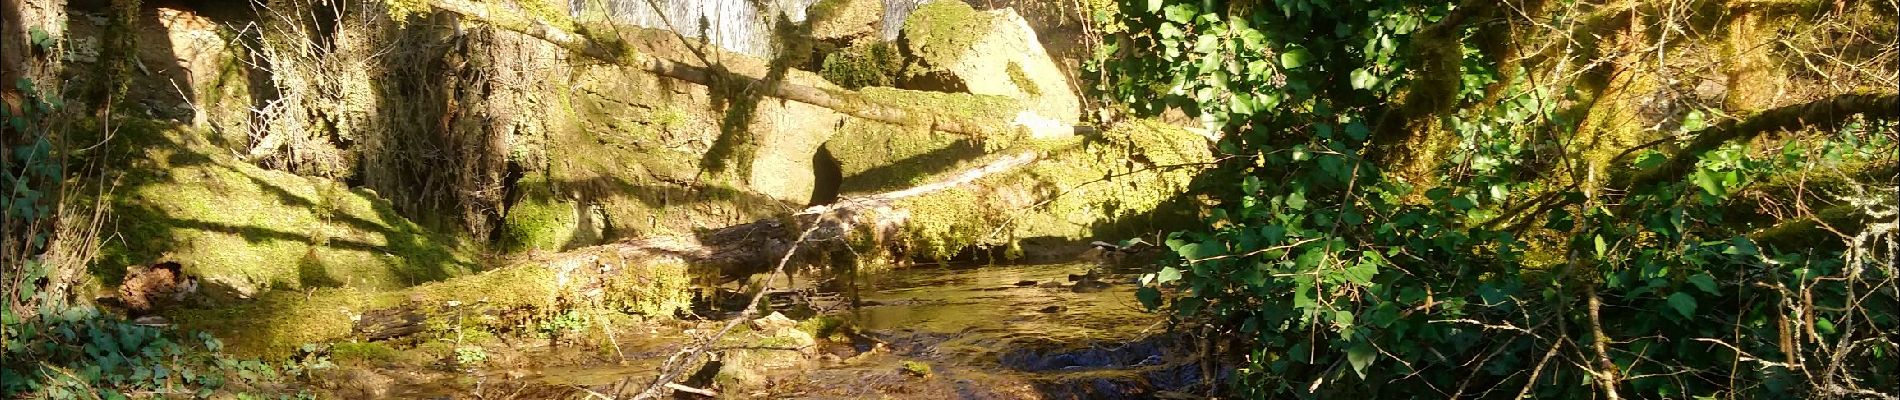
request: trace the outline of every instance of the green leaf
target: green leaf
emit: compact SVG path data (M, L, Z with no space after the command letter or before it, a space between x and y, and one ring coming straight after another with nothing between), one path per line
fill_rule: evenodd
M1163 0L1148 0L1147 5L1147 12L1153 13L1159 11L1165 3Z
M35 26L29 30L30 42L43 51L48 50L52 47L52 40L50 34L40 27Z
M1719 294L1717 284L1714 278L1706 273L1699 273L1688 278L1688 282L1694 285L1701 290L1710 294Z
M1296 210L1303 210L1305 207L1307 202L1305 196L1303 195L1303 191L1295 191L1287 197L1285 204L1289 207Z
M1295 48L1280 54L1280 61L1283 68L1292 69L1298 68L1309 63L1312 57L1308 51L1302 48Z
M1165 19L1176 23L1187 24L1199 13L1197 8L1193 5L1189 4L1178 4L1170 6L1164 8Z
M1455 197L1448 200L1450 205L1454 208L1460 211L1468 211L1476 207L1476 203L1467 197Z
M1368 70L1364 68L1354 70L1350 74L1350 81L1352 86L1356 89L1370 89L1378 84L1379 78Z
M1345 126L1345 131L1349 137L1355 141L1361 141L1366 139L1370 133L1369 128L1362 122L1358 120L1354 120Z
M1161 301L1161 293L1157 288L1151 286L1138 289L1136 293L1136 297L1145 308L1149 310L1157 309L1160 305Z
M1347 350L1347 357L1355 372L1361 379L1365 378L1367 369L1376 358L1377 354L1376 350L1368 343L1364 342L1356 343Z
M1677 292L1667 297L1667 303L1675 310L1685 318L1690 318L1694 316L1697 307L1696 300L1690 295L1685 292Z
M1726 197L1726 191L1716 176L1716 172L1704 169L1700 169L1692 177L1694 183L1715 197Z
M1182 275L1179 269L1172 267L1164 267L1157 273L1156 282L1161 283L1166 283L1176 281L1181 279Z
M1600 258L1601 258L1607 255L1607 244L1601 235L1596 235L1594 238L1594 246L1595 254Z

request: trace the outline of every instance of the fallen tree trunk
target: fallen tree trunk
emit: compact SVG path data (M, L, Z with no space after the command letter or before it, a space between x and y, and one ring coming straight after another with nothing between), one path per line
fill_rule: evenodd
M950 177L906 189L844 199L831 205L815 206L782 219L769 219L718 229L691 236L669 236L633 239L538 257L481 275L501 273L536 276L551 272L556 284L532 287L546 292L526 294L531 298L545 298L537 304L554 305L596 304L613 299L617 282L652 276L648 268L657 265L685 265L702 272L738 277L767 272L795 245L802 261L810 262L812 255L828 253L845 245L841 239L852 233L868 229L881 230L901 228L906 213L892 205L899 200L943 191L1026 166L1043 157L1039 152L1025 151L1003 156ZM460 298L473 298L485 284L483 278L471 277L470 282L452 281L418 286L398 306L369 310L354 318L351 336L369 340L389 340L425 332L430 320L461 319L475 318L481 321L517 321L532 315L534 302L508 301L483 302L443 300L442 293L458 293ZM808 230L813 232L809 239L800 241L797 235Z
M1066 121L1056 121L1025 110L1018 114L1008 127L994 127L982 121L971 121L944 114L874 101L849 90L823 88L751 77L716 68L703 67L638 53L618 38L612 41L604 41L573 33L544 21L529 18L497 6L466 0L428 0L431 7L504 29L540 39L585 56L613 64L636 67L655 74L707 86L722 84L759 88L764 95L815 105L855 117L882 122L912 126L927 126L934 130L969 135L982 135L1006 128L1023 127L1037 132L1042 136L1052 133L1086 134L1095 132L1094 127L1074 125Z

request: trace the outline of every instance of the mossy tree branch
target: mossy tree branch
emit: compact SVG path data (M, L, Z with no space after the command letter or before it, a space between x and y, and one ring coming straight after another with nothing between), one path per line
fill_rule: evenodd
M1683 179L1701 159L1703 153L1730 142L1751 139L1765 132L1797 129L1810 127L1831 131L1857 114L1869 120L1900 118L1900 95L1887 94L1845 94L1821 100L1769 109L1744 118L1727 120L1691 134L1694 139L1672 154L1665 163L1652 171L1634 177L1621 187L1630 189Z

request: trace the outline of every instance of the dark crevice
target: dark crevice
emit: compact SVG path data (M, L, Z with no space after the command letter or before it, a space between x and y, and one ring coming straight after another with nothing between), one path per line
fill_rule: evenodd
M812 165L814 175L813 184L813 192L808 206L826 205L834 203L838 199L843 182L841 164L831 153L827 147L821 146L813 156Z

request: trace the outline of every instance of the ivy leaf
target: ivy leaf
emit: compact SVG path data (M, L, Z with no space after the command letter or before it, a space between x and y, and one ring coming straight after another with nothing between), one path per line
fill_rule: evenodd
M1667 297L1667 303L1675 310L1685 318L1692 318L1697 308L1696 300L1690 295L1684 292L1677 292Z
M1198 9L1194 6L1190 4L1179 4L1166 7L1164 11L1166 18L1170 21L1183 24L1189 23L1198 13ZM1210 34L1208 37L1217 37Z
M1688 278L1688 282L1694 285L1701 290L1710 294L1719 294L1717 284L1714 278L1706 273L1700 273Z
M1135 294L1137 298L1144 307L1149 310L1154 310L1160 306L1161 298L1161 292L1156 288L1151 286L1139 288Z
M1350 74L1350 81L1352 86L1356 89L1370 89L1378 84L1379 78L1368 70L1364 68L1354 70Z
M1716 173L1709 170L1703 169L1696 172L1693 177L1694 183L1715 197L1726 197L1726 193L1720 181L1717 180Z
M1449 200L1450 205L1454 208L1460 211L1469 211L1475 207L1476 203L1467 197L1454 197Z
M1179 269L1172 267L1165 267L1156 275L1156 282L1161 283L1166 283L1176 281L1181 279L1182 275Z
M1659 152L1651 150L1638 157L1636 161L1636 167L1643 170L1652 170L1662 165L1668 158Z
M43 51L49 50L53 45L50 33L39 27L34 27L29 30L30 42Z
M1359 342L1350 347L1347 352L1347 357L1355 372L1361 379L1365 378L1367 369L1375 359L1377 355L1376 351L1369 343L1363 342Z
M1294 69L1308 64L1312 56L1308 51L1302 48L1295 48L1280 54L1280 61L1283 68Z

